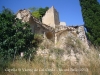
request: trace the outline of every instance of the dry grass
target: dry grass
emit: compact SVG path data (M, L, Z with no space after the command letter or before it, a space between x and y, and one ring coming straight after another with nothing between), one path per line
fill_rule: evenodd
M72 47L71 48L72 50L72 48L77 51L73 52L76 53L82 53L84 52L83 58L84 62L83 60L84 65L80 64L80 63L72 65L70 60L63 61L60 59L63 55L64 54L64 50L58 49L60 48L56 49L58 48L54 49L55 48L51 47L52 45L53 47L52 42L44 41L44 43L42 43L42 45L43 47L52 49L49 53L49 55L45 57L45 55L43 56L38 56L36 55L33 61L29 61L31 62L24 60L26 59L20 59L15 61L9 65L9 66L7 70L9 70L13 69L13 70L9 72L7 71L4 72L4 71L0 74L3 75L100 75L100 58L99 56L100 52L100 48L96 49L92 46L89 50L85 50L83 45L76 39L77 40L73 39L73 38L71 39L71 38L67 40L69 42L65 45L67 45L67 49L67 50L71 50L70 49L70 48L68 49L68 47ZM54 59L50 58L50 54L51 54L54 53L56 57L56 59ZM77 43L73 44L73 43L72 39L75 40L73 41ZM14 70L15 68L15 72Z
M34 61L29 62L24 60L24 59L17 60L13 62L9 68L10 69L14 68L18 70L14 72L15 71L8 72L4 75L100 75L100 62L99 51L95 50L96 49L92 47L87 53L85 57L84 55L84 61L85 65L83 66L80 64L79 64L72 66L70 61L66 60L68 61L62 61L59 59L54 60L49 58L50 57L36 56L34 60ZM21 72L20 70L21 68Z

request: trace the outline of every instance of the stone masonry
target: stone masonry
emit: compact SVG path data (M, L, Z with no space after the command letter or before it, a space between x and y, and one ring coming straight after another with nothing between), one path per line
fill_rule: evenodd
M64 34L66 32L73 33L77 35L73 35L78 38L80 39L78 40L81 40L86 46L87 48L88 46L88 44L87 39L85 33L84 26L80 25L81 26L66 26L66 23L64 22L60 22L59 19L59 15L57 11L54 7L53 5L50 9L48 9L44 16L43 15L42 22L37 19L34 17L32 15L29 10L24 10L26 9L22 10L19 10L17 14L16 13L17 18L22 19L22 22L28 22L30 25L32 29L32 31L33 33L42 34L48 38L48 39L53 41L55 44L56 46L56 43L60 40L60 35ZM62 36L61 36L63 39L66 35L67 37L67 34Z

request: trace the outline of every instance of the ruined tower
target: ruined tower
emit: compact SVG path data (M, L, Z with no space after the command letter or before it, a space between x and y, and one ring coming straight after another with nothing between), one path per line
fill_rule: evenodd
M22 10L19 10L17 14L16 15L17 18L22 19L22 22L28 22L30 25L32 29L32 32L35 34L40 34L44 35L44 37L46 36L46 38L44 38L45 39L47 38L48 39L53 42L55 43L55 47L65 48L63 47L66 46L65 41L66 43L66 38L70 36L71 37L78 38L83 44L87 46L88 49L88 46L89 48L88 43L85 33L84 26L67 26L65 22L60 22L59 19L59 15L55 8L52 6L46 13L43 18L42 21L42 23L37 19L33 16L32 15L29 10L24 10L26 9ZM60 46L59 44L60 41Z
M59 19L59 15L57 11L54 7L53 5L49 10L48 8L48 10L45 15L44 15L42 19L42 23L43 23L52 27L55 28L55 25L59 25L60 24Z

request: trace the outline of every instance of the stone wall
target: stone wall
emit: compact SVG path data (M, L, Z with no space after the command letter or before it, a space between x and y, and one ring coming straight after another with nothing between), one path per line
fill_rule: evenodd
M77 36L84 44L87 48L89 48L86 35L85 36L85 31L84 26L78 26L77 31Z
M85 33L84 26L69 26L59 25L55 25L51 24L53 25L48 25L44 24L34 17L32 16L29 10L19 10L17 14L16 15L17 18L22 19L22 22L28 22L29 23L31 28L32 28L32 32L35 34L41 34L45 36L46 36L47 39L52 40L55 44L56 46L56 44L59 40L63 42L64 44L64 41L62 41L65 37L71 35L71 36L79 38L79 40L81 40L88 48L88 44L87 39ZM54 23L55 24L54 22L55 20L52 22L48 20L50 23ZM51 8L50 11L52 10Z
M31 28L32 28L32 32L35 34L42 34L44 39L42 43L41 44L43 45L44 49L38 49L37 52L38 55L42 55L43 56L44 54L49 55L50 52L48 51L52 48L59 48L63 51L60 51L65 53L61 56L61 58L63 61L70 60L72 61L70 62L74 61L72 62L76 63L78 57L78 60L80 60L79 64L80 63L83 56L81 55L85 55L82 53L84 52L84 48L87 49L85 48L89 48L87 40L85 33L84 26L66 26L64 22L63 22L61 26L59 23L59 16L56 10L55 9L56 14L51 11L54 11L54 7L53 7L51 8L47 11L45 16L44 16L42 20L43 22L43 23L31 15L30 11L28 10L19 10L17 14L16 15L17 18L22 19L22 22L27 22L29 23ZM53 59L54 57L54 59L58 57L52 53L51 55L50 53L50 57ZM77 40L81 42L82 43L77 42Z
M66 26L66 23L64 22L60 22L60 25Z
M60 24L59 19L59 15L55 8L52 6L46 13L43 17L42 19L42 23L52 27L55 28L55 25L59 25Z
M85 34L84 26L68 26L70 27L64 26L56 26L55 35L56 33L55 40L56 44L59 40L60 41L64 43L66 37L72 37L77 38L83 43L86 48L89 48L86 35Z
M54 39L54 32L55 32L53 28L45 24L44 24L34 17L32 15L29 10L24 10L26 9L22 10L19 10L17 14L16 13L16 17L22 20L22 22L26 22L29 23L33 33L36 34L41 34L47 36L48 40L49 39L54 41L53 37ZM49 37L50 37L51 38L49 38Z

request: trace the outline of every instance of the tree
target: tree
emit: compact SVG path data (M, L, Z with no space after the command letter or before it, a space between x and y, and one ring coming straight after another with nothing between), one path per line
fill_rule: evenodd
M17 18L16 17L9 9L5 8L4 9L0 14L0 68L5 68L4 66L10 61L12 61L15 57L15 56L20 54L20 52L24 52L27 53L29 52L34 53L36 52L35 49L31 49L34 47L32 43L33 37L33 33L31 31L30 25L26 23L22 23L21 20L20 20Z
M34 12L35 11L39 9L35 7L31 7L28 9L32 12Z
M32 13L32 15L41 21L42 21L42 17L44 16L46 12L49 8L50 7L40 8L36 9L35 7L31 8L32 9L29 8Z
M46 7L44 8L39 8L39 12L42 18L44 16L46 12L49 8L50 7Z
M39 8L39 10L38 10L41 16L40 17L41 22L42 20L43 15L44 16L46 12L49 8L50 7L46 7L44 8Z
M87 31L87 34L86 32L88 40L92 41L90 42L97 46L98 44L100 47L100 16L99 18L100 14L100 4L96 1L98 0L79 0L80 2L80 4L81 6L83 19L85 24L83 25L86 27Z
M33 16L38 19L39 19L40 21L41 15L38 10L36 12L35 10L32 14L32 16Z

